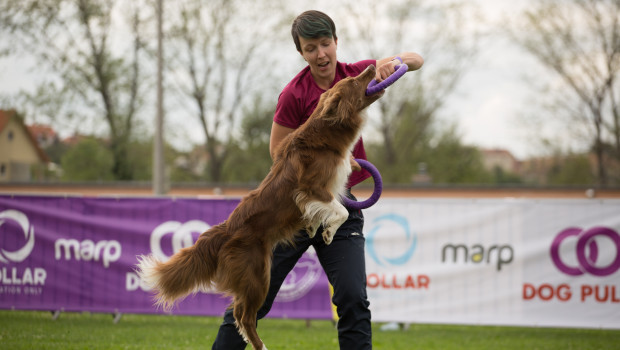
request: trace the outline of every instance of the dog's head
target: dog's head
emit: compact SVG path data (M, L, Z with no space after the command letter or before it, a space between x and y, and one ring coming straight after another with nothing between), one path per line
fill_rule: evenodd
M335 121L345 119L349 116L357 114L382 96L384 91L379 92L370 96L366 96L366 90L369 84L374 78L376 74L376 69L374 65L371 65L356 77L348 77L340 81L322 95L317 108L323 118L333 119Z

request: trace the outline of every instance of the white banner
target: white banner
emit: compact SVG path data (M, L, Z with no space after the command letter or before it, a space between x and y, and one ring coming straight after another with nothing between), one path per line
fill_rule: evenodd
M364 211L365 217L367 280L373 321L392 321L408 323L441 323L610 328L620 329L620 200L460 199L402 199L384 198L376 205Z

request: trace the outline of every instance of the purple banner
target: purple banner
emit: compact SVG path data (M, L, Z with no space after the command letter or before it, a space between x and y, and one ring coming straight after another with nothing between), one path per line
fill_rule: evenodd
M153 306L151 293L143 288L134 270L137 255L153 253L165 260L180 248L191 245L202 232L226 219L239 202L235 199L109 198L32 196L16 196L0 195L0 309L83 311L133 313L161 313ZM269 316L295 318L331 319L332 313L327 279L313 251L309 250L298 263L283 285ZM173 314L200 315L222 315L230 300L218 294L199 293L184 300L173 310Z

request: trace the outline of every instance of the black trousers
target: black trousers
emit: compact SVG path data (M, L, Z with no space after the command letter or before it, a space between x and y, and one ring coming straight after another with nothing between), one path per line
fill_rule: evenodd
M339 319L337 327L339 339L340 349L347 350L363 350L372 348L371 331L371 318L366 289L366 278L364 248L365 240L362 233L364 220L362 212L358 210L349 210L349 219L339 228L331 245L326 245L323 241L320 229L312 240L305 232L298 234L294 247L282 245L278 246L274 251L272 263L270 287L265 302L257 314L258 319L265 317L269 311L280 288L286 277L306 250L312 245L315 249L319 261L327 275L329 281L334 289L333 302L336 306ZM246 345L236 328L232 310L228 309L225 313L223 322L220 327L212 349L217 350L240 350L245 349Z

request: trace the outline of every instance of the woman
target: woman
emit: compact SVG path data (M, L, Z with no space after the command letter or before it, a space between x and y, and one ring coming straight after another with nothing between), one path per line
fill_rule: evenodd
M339 318L338 329L340 349L362 350L372 348L369 303L367 299L363 227L363 213L359 210L349 210L349 217L336 233L333 242L329 245L324 244L320 230L311 240L305 232L300 232L294 246L282 245L274 250L269 291L266 299L258 314L258 320L268 313L279 290L286 277L306 250L312 245L334 291L332 301L336 305ZM278 100L270 138L270 153L273 158L280 143L286 136L304 123L315 109L321 94L345 77L356 76L373 63L377 68L377 80L382 81L394 72L396 64L406 63L409 71L418 70L424 62L418 54L407 52L378 60L366 60L350 64L337 62L337 40L335 24L328 15L318 11L305 11L294 20L291 31L297 50L308 64L283 90ZM212 349L244 349L246 344L237 332L231 310L227 310ZM351 154L352 173L347 186L351 198L350 188L371 176L353 159L358 158L367 159L361 138Z

